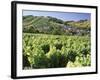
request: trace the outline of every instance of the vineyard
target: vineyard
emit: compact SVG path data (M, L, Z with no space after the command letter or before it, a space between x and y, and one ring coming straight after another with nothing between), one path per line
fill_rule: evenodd
M90 53L91 49L90 51L91 47L90 49L91 44L90 40L90 36L86 35L87 36L81 36L73 35L75 36L59 35L42 34L28 33L23 33L23 42L22 40L23 46L23 69L32 69L36 68L34 69L41 68L52 68L69 67L80 67L91 66L91 55Z

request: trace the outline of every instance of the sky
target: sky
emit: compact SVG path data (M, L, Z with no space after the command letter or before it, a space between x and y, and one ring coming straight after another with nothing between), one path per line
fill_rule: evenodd
M91 18L91 14L89 13L82 13L68 12L61 12L47 11L40 11L28 10L24 10L23 12L23 16L29 15L38 16L49 16L53 17L66 21L71 21L71 20L75 21L84 20L85 19L90 20Z

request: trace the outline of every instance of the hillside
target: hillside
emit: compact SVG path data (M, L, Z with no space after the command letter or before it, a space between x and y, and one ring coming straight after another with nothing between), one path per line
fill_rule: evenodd
M90 21L86 20L74 21L63 21L63 20L48 16L47 17L41 16L35 16L29 15L27 16L23 16L23 32L28 33L40 33L49 34L53 34L57 35L55 34L59 35L63 34L64 35L86 35L90 33Z

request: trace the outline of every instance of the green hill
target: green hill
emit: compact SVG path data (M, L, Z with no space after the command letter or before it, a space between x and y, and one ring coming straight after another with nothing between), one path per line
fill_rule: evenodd
M28 33L40 33L49 34L53 34L62 35L60 34L69 35L80 35L89 34L90 32L90 21L86 20L82 20L75 22L77 21L63 21L63 20L48 16L47 17L43 16L35 16L30 15L26 16L23 16L23 32Z

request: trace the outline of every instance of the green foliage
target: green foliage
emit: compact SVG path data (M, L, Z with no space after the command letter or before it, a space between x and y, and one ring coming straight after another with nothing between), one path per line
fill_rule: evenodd
M31 60L32 62L32 67L35 68L45 68L47 63L47 59L44 53L44 51L38 48L35 48L33 51L33 52L32 56L29 56L33 58ZM30 59L30 58L29 57L29 59Z
M50 48L49 44L47 44L43 43L42 45L41 43L41 47L44 52L45 53L49 52Z
M53 48L52 46L51 50L47 53L47 55L49 62L48 67L53 68L61 66L60 65L60 61L61 53L58 49L57 51L55 47Z
M78 67L87 66L91 66L91 62L90 45L90 37L88 36L73 36L57 35L53 35L39 34L23 33L23 57L24 55L23 62L24 60L23 68L25 69L27 67L29 68L30 66L31 69L36 68L47 68L64 67Z

